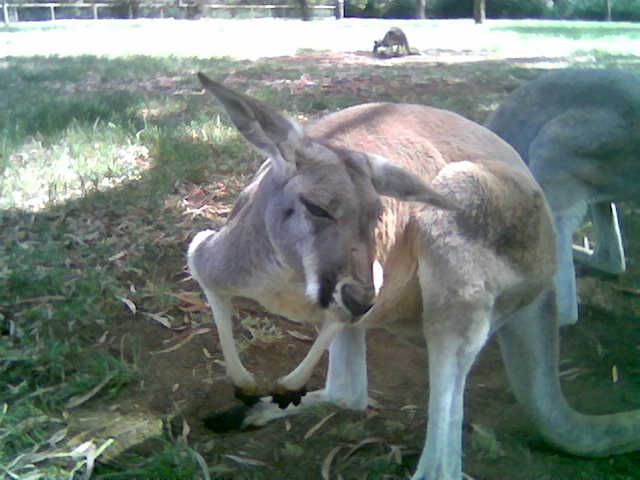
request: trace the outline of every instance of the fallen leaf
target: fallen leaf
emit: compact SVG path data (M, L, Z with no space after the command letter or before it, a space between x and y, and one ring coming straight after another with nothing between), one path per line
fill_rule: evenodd
M333 460L337 454L343 447L342 446L338 446L333 448L324 460L321 467L321 475L324 480L330 480L330 471Z
M184 442L186 444L188 443L187 440L189 433L190 435L191 429L189 425L185 419L183 419L182 425L182 429L181 438Z
M398 445L390 445L390 451L388 457L389 461L391 461L399 465L403 464L402 463L402 447Z
M187 312L208 311L209 309L208 305L202 301L199 293L197 292L182 291L177 294L173 294L173 296L179 299L183 303L188 305L184 306L177 307L182 311Z
M211 480L211 477L209 472L209 468L205 460L204 459L198 452L191 448L189 448L192 454L196 459L196 460L200 467L203 475L204 480Z
M370 437L363 440L356 445L351 448L344 457L343 460L347 460L349 458L359 449L363 447L372 444L383 443L386 441L380 437Z
M108 261L111 262L118 260L126 256L127 255L127 251L122 251L108 258Z
M132 313L134 315L136 314L137 310L137 308L134 302L127 298L122 296L118 296L117 299L124 303Z
M143 315L159 323L163 326L168 329L172 329L172 326L169 318L162 315L158 313L154 313L144 312Z
M269 465L262 461L245 457L229 454L224 454L223 456L238 463L245 465L254 466L259 466L268 467Z
M293 330L287 330L286 332L291 336L296 339L306 342L310 342L309 343L313 342L313 338L300 332Z
M107 340L109 331L108 330L104 332L98 340L97 343L100 344L104 344L106 341Z
M315 425L304 435L303 439L306 440L312 436L314 434L327 422L334 416L335 416L337 412L333 412L325 417Z
M95 396L101 389L105 387L110 380L115 377L115 373L111 373L97 385L87 393L81 395L75 396L70 399L65 406L66 409L71 409L77 407L82 404L86 402Z
M68 431L67 427L64 428L57 431L49 438L48 442L50 446L55 447L56 444L63 440L66 436Z

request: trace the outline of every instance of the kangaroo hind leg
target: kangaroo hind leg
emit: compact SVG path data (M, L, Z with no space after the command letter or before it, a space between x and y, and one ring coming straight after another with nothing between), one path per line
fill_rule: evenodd
M431 317L425 329L429 363L429 386L428 419L426 441L413 480L457 480L462 478L462 442L464 391L467 377L473 363L489 337L490 327L490 309L470 306L462 308L449 308L442 311L442 315L434 315L425 308L426 314ZM465 325L464 329L451 328L446 324L458 326Z

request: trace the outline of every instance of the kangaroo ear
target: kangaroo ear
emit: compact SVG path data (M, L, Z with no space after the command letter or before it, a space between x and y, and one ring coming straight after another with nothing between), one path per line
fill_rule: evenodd
M415 175L394 164L385 158L375 155L368 154L367 159L371 172L371 179L374 187L380 195L393 197L405 201L415 201L430 204L442 208L452 210L460 210L459 206L453 201L445 197L436 191Z
M220 101L236 127L248 141L254 145L260 152L267 155L276 169L284 174L295 168L295 161L293 154L295 147L301 143L304 136L302 127L295 121L281 114L271 107L246 95L234 91L217 82L213 81L202 73L197 73L198 78L204 88L210 92Z

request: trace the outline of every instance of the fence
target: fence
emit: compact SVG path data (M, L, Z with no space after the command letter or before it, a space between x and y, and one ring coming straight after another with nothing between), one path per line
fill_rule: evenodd
M63 8L70 12L87 10L89 18L100 19L100 10L108 9L112 11L118 9L127 8L125 18L136 18L146 16L139 14L140 9L155 11L161 19L177 11L180 18L194 18L193 11L199 12L203 16L220 16L215 12L223 12L232 17L239 16L259 16L254 13L267 13L271 16L280 17L288 17L299 16L298 8L290 5L228 5L190 2L162 3L129 1L117 2L86 3L81 1L76 3L54 2L3 3L3 18L6 24L12 21L20 21L19 11L23 9L35 9L48 11L48 20L54 21L61 16L55 13ZM344 18L344 0L336 0L336 5L316 5L310 7L314 15L321 17L334 16L338 18ZM66 18L84 17L67 13Z

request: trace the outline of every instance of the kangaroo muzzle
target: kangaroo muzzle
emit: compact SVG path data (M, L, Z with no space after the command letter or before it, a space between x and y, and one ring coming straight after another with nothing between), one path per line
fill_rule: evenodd
M341 304L357 319L366 313L372 308L375 295L374 288L364 288L351 284L344 284L340 289Z

